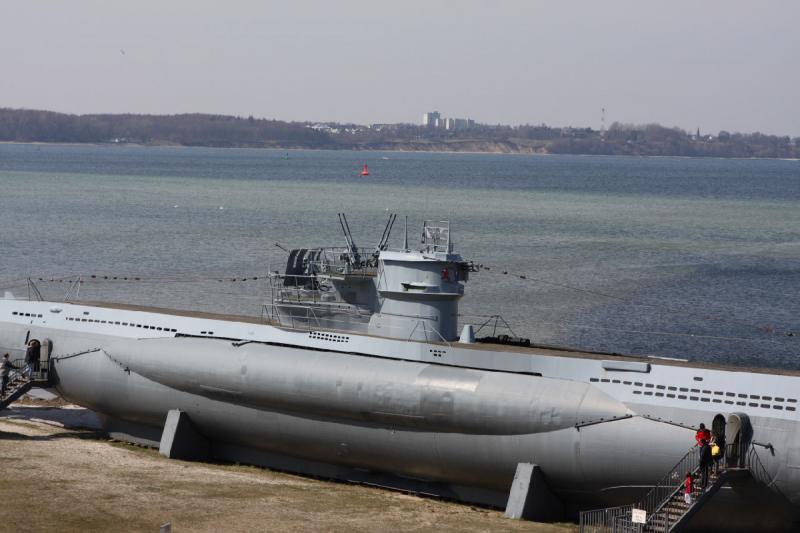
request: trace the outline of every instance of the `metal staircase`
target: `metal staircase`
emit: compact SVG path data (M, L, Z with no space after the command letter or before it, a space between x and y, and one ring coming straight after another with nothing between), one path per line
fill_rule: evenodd
M27 393L31 389L35 387L45 387L49 385L47 362L42 360L39 371L25 375L22 370L25 364L23 359L18 359L11 362L18 369L11 371L5 394L0 397L0 411L4 409Z
M689 521L717 492L726 483L742 476L750 476L765 484L770 484L769 477L752 445L747 447L737 442L726 446L725 456L718 464L718 470L710 469L705 490L700 486L699 452L697 447L692 448L637 504L580 512L580 533L667 533L681 530ZM687 505L684 500L684 481L686 472L691 472L694 479L693 502ZM633 521L633 510L645 511L645 523L637 523Z
M683 485L674 492L649 519L640 530L644 532L665 532L677 530L689 521L694 514L712 497L729 478L732 473L726 469L722 469L718 472L709 472L708 487L704 490L700 487L697 479L695 478L693 495L694 499L691 504L687 504L684 499ZM628 529L633 531L637 529Z

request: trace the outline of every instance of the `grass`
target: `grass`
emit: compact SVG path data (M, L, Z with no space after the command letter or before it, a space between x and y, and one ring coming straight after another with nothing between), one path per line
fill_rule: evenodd
M574 524L541 524L508 520L498 511L352 484L325 481L248 466L225 464L192 463L166 459L152 449L98 438L96 433L65 430L48 425L0 419L0 461L4 475L0 477L0 522L7 530L24 532L105 531L157 531L160 524L171 521L174 532L261 531L386 531L522 531L542 533L576 531Z

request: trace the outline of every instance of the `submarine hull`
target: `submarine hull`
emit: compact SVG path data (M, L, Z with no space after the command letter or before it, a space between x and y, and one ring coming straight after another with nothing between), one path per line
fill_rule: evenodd
M228 383L210 391L197 376L206 371L200 362L231 343L203 339L187 343L158 343L153 341L109 342L106 348L55 361L59 392L66 398L103 414L110 429L156 444L169 409L186 411L198 431L212 442L212 454L223 459L255 462L302 472L307 468L310 473L330 472L333 478L342 467L428 483L428 491L448 495L441 485L463 491L458 498L496 505L504 503L491 495L508 494L518 462L544 465L549 488L563 499L583 507L627 502L641 493L691 447L691 431L638 417L626 417L623 404L597 395L595 388L575 382L494 372L463 371L478 383L473 394L480 394L483 379L490 390L505 378L521 386L517 394L506 394L503 404L510 404L515 398L528 408L528 416L487 433L466 421L444 420L439 411L427 422L422 415L418 423L375 417L367 410L414 407L397 387L391 394L379 387L360 404L343 402L341 397L307 397L302 391L316 390L308 370L316 368L336 383L337 374L321 362L329 355L340 365L342 380L350 367L346 357L303 350L286 352L282 347L251 346L238 361L240 377L242 360L246 361L249 373L257 357L265 362L264 370L271 376L261 391L294 391L294 407L285 400L247 398ZM368 375L374 383L380 383L379 368L393 374L399 382L412 383L432 374L431 365L353 356L362 359L359 366L374 364ZM174 350L188 347L196 372L154 375L149 365L161 357L171 369L181 368ZM439 403L427 401L437 382L428 379L407 394L418 394L418 409ZM280 366L289 358L295 358L293 382L287 386ZM525 385L554 395L548 399L526 389ZM470 407L469 397L454 396L456 402ZM594 419L576 431L581 417ZM619 440L620 432L643 437ZM642 454L642 438L650 443L646 454ZM463 376L450 373L451 386ZM587 397L593 400L583 409L580 402ZM441 395L454 390L439 386ZM453 404L452 413L459 413L459 405ZM342 383L357 390L357 383ZM168 345L174 352L161 352ZM473 414L467 409L462 419Z
M362 482L503 507L519 462L539 464L548 489L562 502L567 516L575 518L575 511L638 501L694 444L693 431L679 421L709 420L709 411L658 406L647 402L666 386L649 383L654 392L624 399L610 395L614 388L573 378L577 372L555 366L515 364L511 359L502 369L491 361L473 360L468 367L397 357L259 341L162 334L149 326L149 338L94 332L109 326L85 327L70 328L0 322L0 347L18 359L28 338L39 338L46 347L55 384L64 398L96 411L113 437L158 446L169 410L178 409L187 413L195 428L209 441L212 458L262 465L293 472ZM796 460L799 430L794 420L751 416L754 433L773 452L760 454L767 490L780 493L793 502L799 501ZM758 528L768 525L761 513L734 486L715 497L729 509L746 509ZM613 372L651 372L651 365L613 363ZM729 511L725 516L738 516L736 524L713 517L721 529L753 523ZM162 324L175 318L161 315L135 322ZM712 379L711 373L691 368L688 375ZM601 365L607 361L580 360L582 366ZM786 380L770 377L774 391ZM207 323L199 319L195 329L209 331ZM562 367L570 364L571 359L553 358ZM417 344L396 343L398 351ZM730 372L724 378L735 382L737 374ZM57 315L62 307L52 306L49 312ZM244 338L231 328L230 338ZM212 330L228 332L215 322ZM661 375L676 367L658 368ZM95 309L81 308L84 317ZM190 322L174 325L190 329ZM247 332L248 323L236 324Z

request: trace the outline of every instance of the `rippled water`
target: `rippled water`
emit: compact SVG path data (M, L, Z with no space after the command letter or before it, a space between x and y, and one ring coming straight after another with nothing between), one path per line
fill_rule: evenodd
M262 277L267 268L282 269L285 255L274 243L289 247L344 244L335 213L346 212L359 246L373 247L380 235L388 211L408 216L413 239L423 218L450 218L453 222L453 236L461 255L491 268L471 277L461 308L464 321L481 322L475 315L501 314L517 333L541 342L622 353L653 354L750 365L800 367L800 161L336 152L92 146L0 145L0 285L26 295L25 277L33 276L45 297L63 298L69 284L48 279L83 274L82 297L258 315L269 290ZM358 177L362 163L370 164L371 177ZM401 242L400 228L394 228L394 243ZM140 281L102 278L141 277Z

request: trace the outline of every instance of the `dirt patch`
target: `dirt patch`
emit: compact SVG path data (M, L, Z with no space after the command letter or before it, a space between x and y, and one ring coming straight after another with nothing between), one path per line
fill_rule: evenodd
M22 532L105 531L157 531L160 524L171 521L174 532L261 531L375 531L379 530L430 531L438 530L558 532L576 531L574 525L551 525L507 520L499 512L368 487L318 480L246 466L203 464L164 459L155 450L110 442L95 430L73 429L34 417L12 419L0 416L0 524L9 530ZM74 413L65 413L66 418L75 418Z
M48 399L38 398L27 395L25 395L14 403L18 405L45 407L63 407L71 405L70 403L59 397Z

